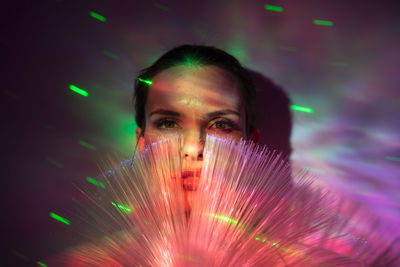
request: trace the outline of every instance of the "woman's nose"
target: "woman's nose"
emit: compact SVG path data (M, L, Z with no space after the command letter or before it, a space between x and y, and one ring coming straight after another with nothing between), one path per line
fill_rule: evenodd
M202 160L203 158L203 153L205 141L205 137L201 130L195 130L191 129L193 130L188 130L184 133L183 140L182 153L184 158L196 161L197 160Z

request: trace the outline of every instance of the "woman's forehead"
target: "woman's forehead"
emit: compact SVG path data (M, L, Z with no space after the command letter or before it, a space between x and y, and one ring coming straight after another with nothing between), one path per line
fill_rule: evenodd
M235 78L228 72L218 67L212 66L197 67L177 66L163 71L154 77L150 88L146 105L146 110L162 106L179 109L179 108L203 109L209 110L212 109L233 109L240 111L242 104L242 98Z

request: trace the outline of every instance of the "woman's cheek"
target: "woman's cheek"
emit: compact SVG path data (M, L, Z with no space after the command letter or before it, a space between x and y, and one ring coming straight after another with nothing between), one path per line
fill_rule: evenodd
M145 140L146 144L150 144L158 141L179 136L179 132L178 131L168 130L150 130L145 133Z
M222 139L229 139L239 141L243 136L243 134L239 131L234 131L227 133L228 132L219 131L213 130L215 131L209 131L208 134Z

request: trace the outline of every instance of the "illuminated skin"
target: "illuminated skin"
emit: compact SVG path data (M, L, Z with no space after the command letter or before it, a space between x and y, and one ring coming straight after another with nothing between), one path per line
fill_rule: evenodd
M146 145L156 141L161 137L165 138L169 135L181 135L183 139L182 155L183 159L183 175L184 181L183 186L187 195L188 205L191 206L193 194L196 189L201 170L205 140L207 134L238 140L243 137L258 141L258 131L253 131L250 136L246 136L245 108L238 85L234 77L226 71L216 66L189 66L181 65L164 70L153 78L145 108L145 127L144 136L141 135L142 128L137 128L136 137L139 150L143 152Z

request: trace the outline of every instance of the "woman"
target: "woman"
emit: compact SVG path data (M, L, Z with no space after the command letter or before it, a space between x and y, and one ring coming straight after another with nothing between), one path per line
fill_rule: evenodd
M184 135L184 154L186 158L195 161L201 161L205 135L210 134L237 139L244 138L258 141L259 134L254 125L255 117L255 89L249 73L244 69L236 59L223 51L213 47L184 45L169 51L162 56L150 67L142 71L136 82L134 100L137 126L136 135L138 147L142 150L146 144L150 144L160 136L166 136L172 133L178 133Z
M136 81L135 88L134 103L137 124L136 139L139 150L143 152L146 146L162 138L178 134L183 137L182 155L183 161L183 187L188 201L186 209L190 211L193 201L193 196L198 186L202 165L203 153L206 135L210 135L237 140L243 138L258 143L261 134L255 124L256 110L261 117L268 118L261 124L269 131L266 145L281 152L285 158L289 158L291 150L290 143L291 121L289 107L289 100L280 89L267 79L258 73L246 70L235 58L223 51L213 47L190 45L184 45L175 48L162 55L153 65L142 71ZM375 267L386 260L377 255L376 260L368 259ZM352 265L344 258L338 258L337 262L343 262L342 266ZM255 82L259 91L264 99L256 98Z
M111 235L102 240L97 240L74 249L51 262L71 266L105 265L110 266L128 266L139 263L130 260L154 263L172 258L178 262L203 266L192 255L203 255L201 250L198 254L196 244L201 243L207 251L204 262L212 262L219 257L236 262L217 249L208 251L211 243L224 248L226 236L224 230L220 236L217 229L232 229L233 236L243 235L246 239L233 238L231 257L240 257L236 248L240 247L245 256L261 250L261 260L284 265L313 266L321 266L325 263L339 263L331 266L359 266L357 261L337 254L347 243L340 243L338 249L330 251L324 247L326 240L316 238L316 246L305 243L297 243L304 235L318 233L324 238L335 232L337 221L335 216L327 215L330 204L323 201L323 195L310 193L307 187L292 190L286 194L282 188L289 185L272 175L268 183L279 186L255 190L250 195L245 192L242 197L234 198L241 190L232 195L219 192L219 197L208 196L208 191L199 190L204 198L214 201L224 201L229 209L241 201L245 201L244 209L231 209L241 213L258 215L258 209L262 217L253 216L247 225L246 231L242 231L242 225L233 219L207 212L196 217L206 220L193 220L196 227L188 228L195 233L204 226L207 231L195 236L194 242L181 242L181 237L186 238L187 232L178 230L185 224L183 216L174 218L174 209L169 209L169 203L149 207L137 205L134 216L136 224L107 209L107 216L117 221L125 230L118 233L107 231ZM241 66L239 62L227 53L213 47L185 45L171 50L162 56L150 67L142 71L136 81L134 101L137 125L136 138L139 151L144 152L145 146L162 139L181 135L183 141L181 152L183 164L182 176L185 199L185 211L193 211L191 219L197 214L192 210L193 197L199 183L206 135L212 135L226 139L238 140L242 138L258 142L260 135L255 126L255 89L249 72ZM141 183L133 182L135 188L125 188L141 202L161 204L153 199L163 199L150 190L141 196L142 184L151 184L157 182L142 178ZM375 257L367 257L371 248L363 250L364 256L371 266L383 266L381 262L395 262L397 258L385 255L386 251ZM180 244L190 244L188 253L170 255L175 240ZM208 242L196 242L204 237L203 233L208 237L215 233L221 239L204 239ZM254 202L255 206L247 205L254 193L262 196ZM284 236L282 246L271 237L275 233L276 237ZM132 186L130 175L120 187ZM221 226L215 221L221 219L227 222L229 227ZM137 231L136 227L150 230L145 233ZM106 229L117 224L112 223L99 228ZM272 248L260 250L265 243ZM160 213L151 213L160 207ZM352 244L353 248L358 248L360 244ZM248 257L242 257L242 261L247 262ZM244 220L250 216L242 216L240 220ZM259 237L257 232L266 233ZM288 254L284 261L282 254ZM272 128L279 134L280 129ZM179 197L171 197L179 202ZM159 217L164 214L164 220Z
M166 137L172 134L180 134L183 138L183 148L182 146L184 188L190 205L192 201L193 193L197 187L200 175L206 134L237 140L242 138L258 142L260 135L255 126L256 91L249 73L235 58L223 51L214 47L190 45L184 45L175 48L162 55L153 65L142 71L136 82L135 88L134 103L138 128L136 130L136 139L139 150L143 151L145 146L156 141L161 137Z
M173 49L164 54L150 67L142 71L136 81L134 99L137 126L136 133L137 148L143 153L146 146L163 139L170 137L181 136L182 182L186 220L193 205L193 198L198 187L202 167L203 153L207 134L226 139L236 140L245 139L258 143L260 137L259 132L255 125L256 99L256 91L253 82L254 74L246 70L235 58L223 51L214 47L190 45L184 45ZM102 240L95 239L92 243L82 245L59 257L55 262L71 266L78 266L90 263L97 264L101 262L117 266L131 256L115 257L114 253L131 253L133 245L126 245L136 238L129 236L136 230L128 228L124 230L108 231L113 240L118 240L115 244L106 239ZM276 88L270 83L264 92L271 91L271 95L276 96ZM284 102L281 108L288 110L288 102ZM104 225L97 224L99 228L107 229L109 225ZM288 137L284 148L290 147ZM276 97L271 97L270 102L276 101ZM267 145L277 148L276 143ZM157 197L149 194L149 199ZM145 224L147 219L141 218ZM279 132L279 127L273 130ZM148 183L155 183L154 179ZM99 215L99 222L103 220ZM163 220L157 217L162 224Z

